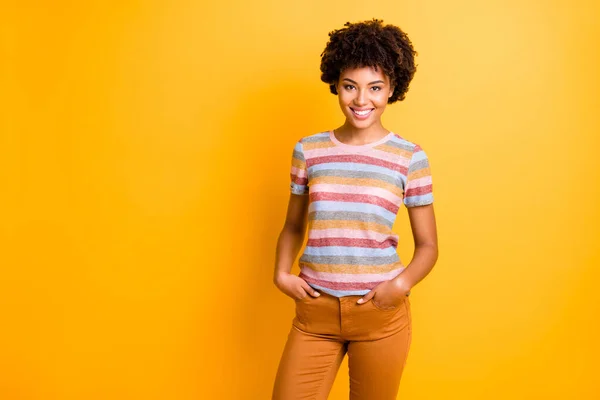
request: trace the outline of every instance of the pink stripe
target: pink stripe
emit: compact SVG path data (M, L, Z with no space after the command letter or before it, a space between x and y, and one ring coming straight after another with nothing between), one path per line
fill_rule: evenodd
M309 209L310 211L315 201L329 201L352 202L356 202L364 204L370 204L378 206L391 212L397 214L399 207L396 205L386 200L379 197L368 195L331 193L320 192L316 193L312 193L310 198L311 202Z
M367 282L331 282L317 279L310 277L305 274L301 272L299 276L307 281L305 282L311 283L329 288L333 290L364 290L366 289L371 290L384 280L371 281Z
M313 193L322 192L339 193L362 194L380 197L392 202L394 204L399 206L402 199L387 190L386 189L368 186L345 185L337 184L312 184Z
M302 268L302 273L312 278L330 282L361 282L361 283L373 281L382 281L389 280L394 278L404 271L407 267L402 267L396 270L393 270L386 273L378 274L367 273L361 274L330 273L324 272L318 272L306 267Z
M410 160L408 158L399 156L399 155L385 151L376 149L371 149L373 150L368 152L368 157L401 164L407 166ZM329 156L348 155L344 150L337 147L328 147L326 148L317 148L304 151L305 158L311 158L318 157Z
M329 237L331 238L308 239L307 246L314 247L327 247L331 246L348 247L359 247L375 249L385 249L397 246L397 242L393 238L389 238L383 241L376 241L369 239L350 238L342 237Z
M411 180L408 182L409 184L408 186L412 188L417 187L431 185L432 183L432 179L431 175L430 175L420 178Z
M307 170L305 169L301 169L294 166L291 166L291 172L297 176L300 177L306 177L307 175Z
M308 179L295 176L296 175L291 174L291 181L295 183L295 184L302 185L306 186L308 183Z
M351 154L344 154L340 155L328 155L310 158L306 158L306 163L307 167L320 164L352 162L370 165L380 166L391 170L400 172L401 174L406 175L408 170L408 163L406 159L396 157L395 161L389 161L365 155Z
M415 188L409 188L405 193L405 197L418 196L427 194L432 192L432 186L430 185L428 186L423 186Z
M375 240L382 241L392 237L397 243L400 237L396 234L390 235L374 231L353 229L341 228L331 228L329 229L313 229L309 231L308 236L309 239L317 239L331 237L343 237Z

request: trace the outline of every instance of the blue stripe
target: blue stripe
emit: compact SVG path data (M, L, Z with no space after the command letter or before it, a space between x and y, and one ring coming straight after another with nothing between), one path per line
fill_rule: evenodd
M354 295L364 295L370 292L370 290L363 290L347 291L343 291L335 290L320 286L315 284L309 283L309 285L315 289L320 291L331 295L336 297L340 297Z
M410 163L412 164L423 160L428 160L428 158L424 150L422 150L422 149L415 153L414 152Z
M299 185L293 182L290 182L290 191L294 194L308 194L309 192L308 186L304 185Z
M429 204L433 202L433 193L429 193L424 195L414 196L404 197L403 201L405 205L409 206L412 205L424 205Z
M340 246L324 246L320 247L310 246L306 246L303 254L314 256L353 256L358 257L363 256L368 257L384 257L391 256L397 253L396 247L391 246L383 249L375 248Z

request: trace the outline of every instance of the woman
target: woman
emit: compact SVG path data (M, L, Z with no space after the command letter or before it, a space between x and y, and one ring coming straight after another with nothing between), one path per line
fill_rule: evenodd
M302 137L295 145L292 157L290 197L285 225L278 239L274 282L278 289L296 301L296 311L279 366L273 390L272 400L326 399L343 358L348 353L351 400L379 400L396 399L411 340L410 290L430 272L438 257L431 176L428 157L419 145L383 127L381 117L387 105L403 100L416 70L414 60L415 52L407 35L396 26L382 24L381 19L356 23L346 23L344 28L329 33L330 38L322 54L321 79L337 97L346 122L338 128ZM406 267L397 254L398 236L391 231L401 204L407 208L415 243L415 252L411 261ZM302 245L308 224L308 242L299 260L300 275L291 274L291 267Z

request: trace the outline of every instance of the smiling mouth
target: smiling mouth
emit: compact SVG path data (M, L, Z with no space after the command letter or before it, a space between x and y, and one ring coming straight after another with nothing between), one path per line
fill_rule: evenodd
M374 110L373 108L368 110L361 111L357 111L351 107L350 108L355 115L362 117L364 117L368 115Z

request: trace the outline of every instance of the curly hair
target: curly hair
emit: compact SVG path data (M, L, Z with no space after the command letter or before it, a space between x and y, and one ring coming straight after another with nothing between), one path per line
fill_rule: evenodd
M387 100L388 104L404 100L416 70L414 58L418 54L414 49L406 33L396 26L392 25L383 25L383 21L373 18L372 20L354 23L346 22L343 28L329 32L330 39L321 55L321 80L330 85L330 92L337 95L336 85L342 72L348 68L358 68L367 67L382 68L384 73L389 77L391 85L394 86L394 94Z

